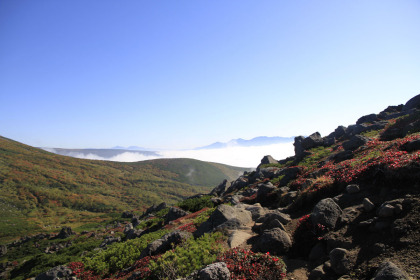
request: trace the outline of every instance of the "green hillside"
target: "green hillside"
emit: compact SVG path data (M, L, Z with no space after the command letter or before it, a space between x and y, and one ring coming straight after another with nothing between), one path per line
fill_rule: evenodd
M165 202L172 204L184 198L198 193L207 192L223 179L230 179L232 173L238 173L240 169L219 165L195 160L175 159L167 161L154 161L146 163L125 163L79 159L53 154L0 136L0 241L23 235L27 232L38 231L53 231L64 225L79 226L109 218L109 213L119 213L127 209L136 209L140 211L155 203ZM187 170L194 170L193 175L189 177Z

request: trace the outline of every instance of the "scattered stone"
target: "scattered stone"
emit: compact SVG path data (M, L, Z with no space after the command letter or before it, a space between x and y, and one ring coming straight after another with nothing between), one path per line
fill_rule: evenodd
M104 240L100 245L101 248L103 248L109 245L117 242L121 242L121 237L115 237L109 236L104 239Z
M384 261L378 268L372 280L408 280L410 279L406 272L402 270L393 263L389 261Z
M0 245L0 257L4 256L7 252L7 245Z
M395 209L392 205L388 204L385 204L380 207L378 211L378 216L382 218L392 217L394 214L394 209Z
M288 252L292 245L292 242L289 235L285 231L278 228L273 229L264 231L262 235L259 238L256 244L260 252L264 253L268 252L275 255L280 255Z
M346 249L340 248L334 248L329 254L332 269L339 275L342 275L348 273L351 267L351 263L349 259L349 253Z
M308 280L319 280L324 279L324 278L326 274L324 270L324 265L322 264L312 270L309 275Z
M56 238L61 239L65 239L71 236L71 235L75 235L76 233L73 231L72 231L71 227L63 227L60 232L56 237Z
M375 206L368 198L364 198L363 202L363 206L365 211L368 212L372 211L375 207Z
M355 150L361 146L365 145L370 139L367 137L360 135L355 135L347 141L342 144L344 150Z
M358 193L360 190L360 189L359 185L355 184L351 184L347 186L346 185L346 189L347 193L352 194Z
M179 244L180 243L184 240L188 239L191 235L190 233L181 231L173 231L163 236L163 237L152 242L142 251L140 255L140 259L147 256L154 256L160 254L162 254L171 249L175 245Z
M165 224L169 224L168 223L184 216L188 215L188 212L185 211L181 209L173 207L170 207L165 219Z
M198 279L201 280L226 280L230 279L230 273L225 262L217 262L219 263L214 263L207 266L198 272Z
M61 265L48 270L48 271L37 276L36 276L35 280L52 280L67 279L71 276L72 272L72 270L65 266Z
M334 228L336 224L342 213L342 211L340 207L330 198L326 198L317 203L312 212L311 217L313 224L320 224L330 228Z
M245 207L245 211L246 210L250 212L252 216L252 220L254 221L258 220L258 219L266 214L266 212L263 207L262 207L260 203L256 203L256 204Z

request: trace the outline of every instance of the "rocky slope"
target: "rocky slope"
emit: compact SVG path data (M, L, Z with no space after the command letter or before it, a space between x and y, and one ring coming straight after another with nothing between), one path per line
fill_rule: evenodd
M93 232L74 234L68 227L56 235L27 237L18 242L2 247L4 278L20 279L37 276L36 279L76 278L81 279L334 279L417 279L420 274L420 193L420 95L408 101L405 105L391 106L379 113L361 117L354 125L338 128L328 136L322 137L318 132L306 137L295 137L295 156L280 161L265 155L255 172L246 172L234 181L224 180L208 194L191 197L172 207L163 204L149 208L145 213L124 212L121 218ZM33 252L33 258L23 255L25 250Z

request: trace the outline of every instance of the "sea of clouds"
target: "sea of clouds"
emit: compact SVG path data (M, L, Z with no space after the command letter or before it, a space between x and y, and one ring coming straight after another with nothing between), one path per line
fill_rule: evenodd
M157 155L149 156L133 152L124 152L116 156L108 158L104 158L94 154L86 154L75 152L67 155L70 156L80 158L98 160L103 160L123 162L132 162L148 160L160 158L190 158L205 161L221 163L234 166L255 168L259 165L261 160L265 155L269 155L278 160L294 155L293 142L288 143L284 143L261 146L244 147L232 145L228 147L219 149L181 150L169 150L157 151Z

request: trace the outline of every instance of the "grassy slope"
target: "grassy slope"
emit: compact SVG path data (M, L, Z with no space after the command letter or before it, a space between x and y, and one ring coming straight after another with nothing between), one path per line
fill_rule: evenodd
M48 230L55 230L64 225L79 226L88 222L99 221L104 213L109 213L132 209L142 210L154 203L166 202L170 204L188 196L201 192L207 192L214 186L215 178L219 183L221 177L227 177L219 170L213 170L209 173L201 169L213 168L213 164L192 160L172 160L166 165L161 165L84 160L53 154L0 136L0 241L17 235L21 236L31 231ZM191 181L189 177L180 175L170 169L178 170L189 169L188 163L192 165L199 177ZM172 168L179 165L183 168Z

